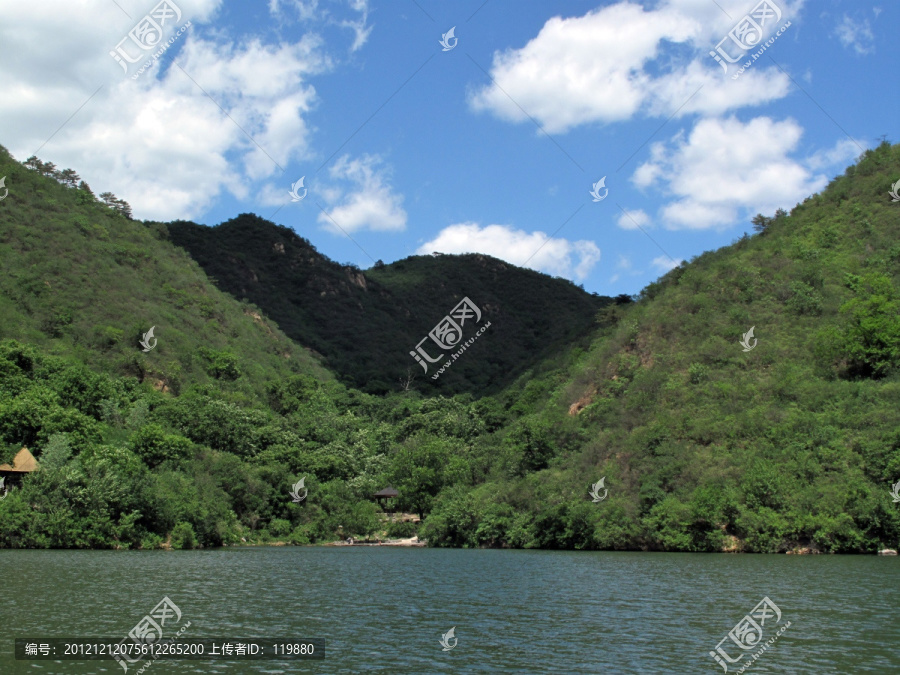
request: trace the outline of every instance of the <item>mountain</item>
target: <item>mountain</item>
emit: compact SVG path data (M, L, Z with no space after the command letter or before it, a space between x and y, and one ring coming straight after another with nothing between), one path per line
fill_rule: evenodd
M285 370L330 380L332 376L309 351L293 343L252 304L239 303L216 288L184 251L168 242L166 228L134 222L95 198L89 187L75 188L78 178L67 180L51 166L44 172L23 167L0 147L0 172L10 193L0 203L0 291L0 338L16 339L80 361L105 372L132 376L174 393L187 385L231 380L231 388L262 395L267 382L276 379ZM147 353L137 348L143 335L153 327L157 346Z
M309 241L289 230L247 213L214 227L207 227L182 221L168 224L171 241L187 251L224 292L257 305L293 340L316 351L346 384L374 394L396 391L412 377L412 386L428 395L495 392L531 365L585 337L593 329L596 313L613 299L588 294L570 282L517 267L483 254L416 256L363 271L353 266L337 264L318 253ZM457 360L436 381L430 378L445 359L425 372L409 353L466 296L484 313L480 326L490 322L489 334L470 347L476 356ZM425 351L436 358L440 351L429 339Z
M279 541L297 544L331 541L341 536L423 536L432 545L688 551L803 552L871 552L900 545L900 509L890 493L900 481L900 209L887 192L900 177L900 147L884 143L791 211L752 219L757 233L683 263L630 300L595 298L568 284L482 256L420 256L363 272L329 262L295 234L249 215L214 228L132 221L126 203L105 192L98 200L73 172L28 159L24 166L0 152L0 170L9 192L0 205L0 464L27 446L41 466L0 500L0 547L184 548ZM407 353L465 296L491 325L440 377L407 379L419 367ZM371 496L389 484L398 490L397 508L420 515L423 523L385 522ZM373 377L372 394L345 385L354 366ZM148 353L138 343L152 325L158 342ZM309 495L295 504L289 490L302 478Z
M891 496L891 485L900 480L900 203L888 193L900 176L900 147L884 143L792 211L753 219L758 233L694 258L645 288L634 305L607 308L591 348L552 371L525 378L505 392L506 406L523 412L500 433L494 449L497 471L481 485L442 493L427 521L429 541L459 546L488 544L553 548L611 548L696 551L868 551L897 546L900 535L900 509ZM607 499L593 504L587 490L604 477Z

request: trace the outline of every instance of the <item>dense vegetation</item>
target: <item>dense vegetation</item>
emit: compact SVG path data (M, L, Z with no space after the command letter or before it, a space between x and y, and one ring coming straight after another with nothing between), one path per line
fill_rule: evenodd
M590 295L566 280L515 267L486 255L416 256L363 271L352 265L340 265L319 254L310 242L285 227L280 227L251 214L245 214L212 228L185 222L168 224L171 240L186 249L222 290L258 305L290 338L322 355L324 363L346 384L370 393L381 394L397 390L412 378L416 388L429 395L469 392L475 394L496 393L535 361L567 348L591 332L594 314L612 299ZM434 383L408 353L466 295L484 311L485 321L491 321L490 342L503 348L473 344L477 356L460 360Z
M247 396L264 394L265 383L288 371L329 379L331 375L308 351L296 345L249 303L239 303L217 289L184 251L168 242L166 227L132 221L115 205L99 201L82 181L78 188L64 171L48 175L46 165L29 157L29 168L18 164L0 147L0 175L5 175L9 194L0 204L0 338L14 338L111 374L130 375L176 394L185 382L216 383ZM145 354L137 345L143 334L155 326L156 348ZM246 376L240 378L223 377L222 364L229 361Z
M184 547L277 539L301 544L382 530L371 494L390 483L400 490L399 507L426 517L418 532L433 545L772 552L804 547L825 551L870 552L900 542L900 510L888 491L900 475L900 208L886 193L900 172L900 146L880 145L819 194L790 211L753 219L758 234L692 260L646 288L636 302L603 303L590 344L572 346L524 363L527 373L493 397L423 395L418 386L378 396L341 385L256 308L217 291L198 266L168 240L168 227L129 220L116 206L80 196L77 188L0 157L11 195L0 204L0 312L0 462L25 444L43 466L0 502L0 547ZM412 259L367 273L366 282L396 297L404 283L412 290L455 257ZM168 317L157 348L146 355L136 345L154 315ZM465 356L484 368L504 343ZM604 476L609 497L593 504L587 488ZM304 476L309 497L295 505L288 489ZM752 325L759 344L746 353L737 342ZM484 268L507 280L504 270L488 259ZM388 533L409 534L409 524L397 524Z

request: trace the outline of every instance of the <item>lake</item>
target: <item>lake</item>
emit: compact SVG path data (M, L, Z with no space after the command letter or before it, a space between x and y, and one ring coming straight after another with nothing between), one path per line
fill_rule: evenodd
M748 614L763 633L759 645L778 637L747 669L748 673L847 673L896 671L900 657L900 557L751 555L424 549L376 547L250 547L200 551L154 552L1 550L0 673L123 673L116 661L15 661L13 651L14 638L123 637L166 596L182 613L178 624L171 615L163 633L168 637L189 621L182 638L263 638L313 642L323 660L195 661L158 660L145 673L710 673L726 672L709 653L719 647L737 663L728 664L728 673L736 673L759 649L743 650L727 636ZM749 646L759 633L752 628L736 637ZM455 627L448 651L442 649L441 637Z

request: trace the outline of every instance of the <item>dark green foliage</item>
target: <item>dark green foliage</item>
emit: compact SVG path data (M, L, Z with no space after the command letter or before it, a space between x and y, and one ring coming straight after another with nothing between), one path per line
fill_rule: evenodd
M294 340L325 356L328 366L349 385L377 394L409 388L430 394L468 392L495 392L531 364L585 336L591 327L591 317L613 299L589 295L568 281L517 268L485 255L414 256L388 265L378 264L364 272L351 265L341 265L324 258L307 239L254 215L246 214L212 228L182 221L168 224L171 241L185 248L222 289L261 308ZM490 320L491 326L480 340L488 341L488 346L476 344L437 381L430 380L433 368L426 374L408 353L466 295L485 312L480 325Z
M507 438L507 444L515 453L521 453L521 458L519 462L519 471L521 475L546 468L556 451L550 428L546 422L535 418L526 418L519 421L514 427Z

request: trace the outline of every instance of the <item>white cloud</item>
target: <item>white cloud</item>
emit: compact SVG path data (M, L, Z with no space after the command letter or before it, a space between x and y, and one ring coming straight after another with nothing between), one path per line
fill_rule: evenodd
M359 18L355 20L341 20L340 25L346 28L350 28L354 33L354 41L349 51L354 52L360 49L365 44L369 37L374 26L367 25L369 11L368 0L349 0L351 8L360 14Z
M833 148L819 151L815 153L806 160L806 165L812 170L816 171L824 169L837 169L842 170L862 153L867 144L867 141L858 141L847 139L842 139L837 142Z
M637 209L639 210L626 211L619 216L618 223L619 227L626 230L633 230L647 226L650 222L650 218L643 210Z
M311 23L315 22L334 25L349 29L353 32L354 38L350 48L351 53L356 52L366 43L374 26L368 25L368 18L370 10L369 0L347 0L339 4L333 2L331 6L320 6L319 0L269 0L268 6L270 14L283 23L287 23L287 9L292 8L298 20L302 22ZM342 10L346 4L350 11L358 15L355 19L338 18L336 9Z
M39 3L18 3L4 9L0 41L7 53L21 55L15 67L0 71L0 109L11 151L21 160L36 151L40 158L77 170L96 192L110 191L131 204L136 218L161 219L196 218L225 190L242 199L253 181L278 173L288 162L309 157L309 131L305 117L317 100L308 78L331 67L319 38L309 33L296 43L272 46L253 41L237 44L207 29L222 0L179 0L183 15L176 28L191 20L192 25L169 49L180 50L172 65L167 58L164 73L158 61L135 81L125 74L109 53L141 17L133 13L131 18L107 0L85 0L76 4L63 0L46 0ZM71 119L48 141L50 137L70 115Z
M698 114L717 115L745 106L763 104L786 96L791 80L776 68L763 68L761 64L736 81L724 77L718 65L708 54L711 45L716 44L746 11L746 3L738 0L715 3L705 0L669 0L650 10L625 0L589 12L581 17L549 18L536 37L520 48L494 53L490 76L496 81L469 93L469 105L476 111L488 110L501 119L514 122L527 121L523 108L550 133L560 133L583 124L612 122L630 119L640 112L656 116ZM784 19L798 11L803 2L779 3L786 7ZM673 44L687 46L690 56L668 46ZM729 19L721 9L727 10L734 19Z
M827 180L823 175L813 176L804 165L788 156L797 146L803 131L799 124L789 119L779 122L766 117L756 117L745 124L737 119L705 119L698 122L686 140L681 133L673 137L671 149L662 143L653 145L650 160L636 170L632 178L638 186L645 187L651 184L675 196L676 200L661 208L660 216L667 229L723 229L733 224L743 211L769 213L780 207L787 209L827 184Z
M601 258L601 251L593 242L585 240L571 241L561 238L549 238L545 233L538 231L530 233L507 226L494 224L482 227L475 223L462 223L446 227L432 240L419 247L418 254L429 254L436 251L449 254L482 253L504 260L512 264L567 278L582 280L588 276L594 266Z
M313 19L317 14L319 8L319 4L318 0L286 0L285 4L292 6L299 18L304 21ZM269 10L271 14L278 15L282 13L281 4L281 0L269 0Z
M662 272L667 272L679 266L683 261L681 258L674 260L666 256L660 256L655 258L654 258L651 264Z
M846 13L836 28L835 33L842 45L855 51L857 55L865 55L875 51L874 44L874 38L869 21L851 19Z
M401 231L406 228L407 214L402 207L403 197L395 192L389 182L391 173L386 169L378 169L380 157L367 155L351 160L347 154L336 161L329 171L331 178L353 182L352 190L323 192L330 203L341 202L329 209L330 218L321 212L317 220L333 231L339 231L335 224L348 233L366 228L376 231Z

